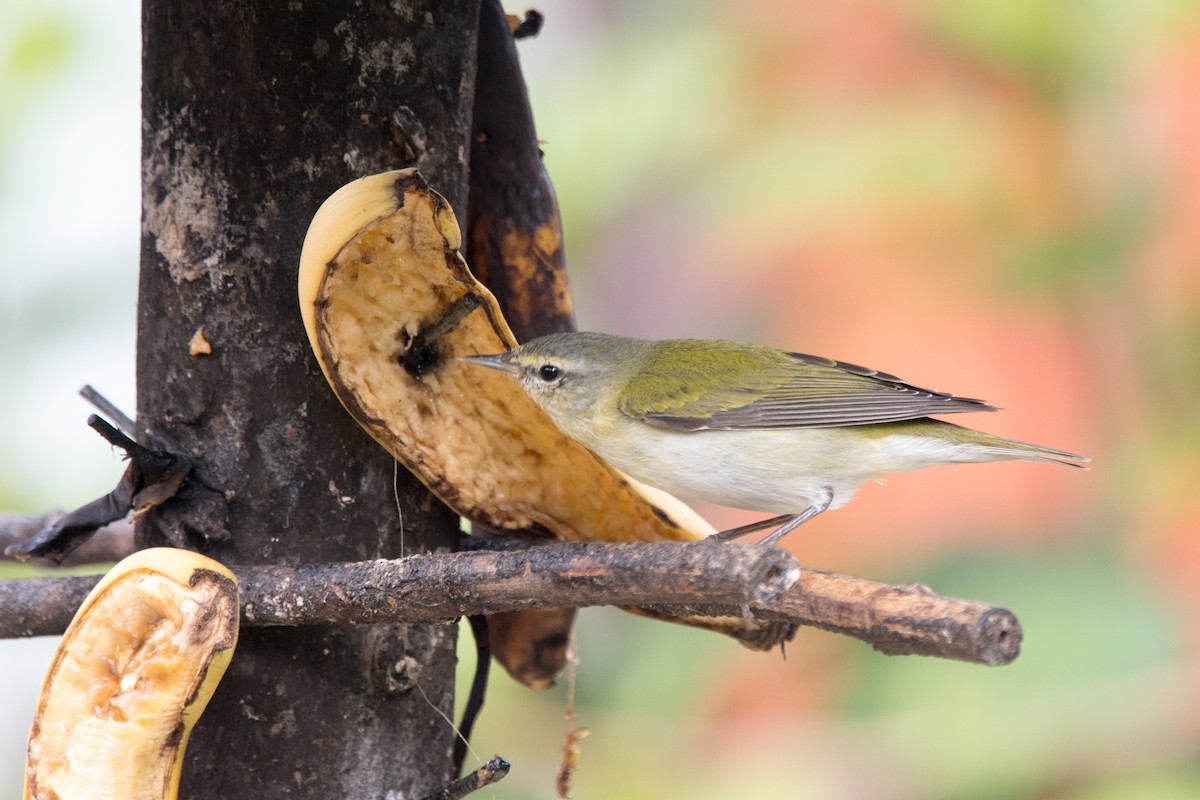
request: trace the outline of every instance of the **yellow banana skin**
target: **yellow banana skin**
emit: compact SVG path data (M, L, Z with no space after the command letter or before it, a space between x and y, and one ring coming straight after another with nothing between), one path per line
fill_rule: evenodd
M238 635L239 606L236 577L222 565L197 553L171 548L155 548L137 552L116 565L88 595L61 640L42 687L28 742L24 796L26 800L61 800L107 798L126 800L172 800L176 798L187 740L232 658Z

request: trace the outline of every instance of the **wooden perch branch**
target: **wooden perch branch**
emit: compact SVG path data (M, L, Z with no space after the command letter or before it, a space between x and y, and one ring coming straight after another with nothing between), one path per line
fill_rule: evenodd
M925 585L892 586L829 572L804 570L798 587L786 595L778 606L783 617L791 619L810 619L812 625L853 636L869 643L878 651L891 655L933 655L995 666L1009 663L1019 654L1022 632L1018 618L1009 610L977 602L957 600L938 595Z
M984 603L941 596L923 584L890 585L826 571L804 569L798 582L776 603L751 605L751 613L760 619L779 620L852 636L889 655L927 655L994 666L1008 664L1018 656L1023 633L1018 618L1009 610ZM670 614L735 614L739 609L689 603L683 606L671 605L653 606L652 611Z
M315 624L449 621L461 616L522 609L619 605L648 607L659 614L739 615L746 614L839 632L859 638L884 653L930 655L992 665L1009 663L1019 654L1020 624L1011 612L984 604L940 596L925 587L890 586L847 576L799 568L792 556L779 548L700 543L550 543L502 550L416 555L398 560L284 567L266 566L235 568L242 590L243 624L250 626L286 626ZM0 582L0 638L53 634L62 632L96 578L60 578Z

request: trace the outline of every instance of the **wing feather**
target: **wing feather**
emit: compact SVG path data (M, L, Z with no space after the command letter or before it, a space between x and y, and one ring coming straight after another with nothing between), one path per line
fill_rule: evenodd
M901 421L942 414L997 410L981 400L959 397L911 385L894 376L852 364L814 356L748 346L732 375L717 389L699 391L694 387L712 385L701 373L725 367L714 359L688 359L688 363L707 364L707 368L692 370L669 369L652 358L630 382L625 395L632 399L620 405L624 413L659 427L678 430L712 430L811 428L859 425ZM674 345L703 348L710 343L680 340Z

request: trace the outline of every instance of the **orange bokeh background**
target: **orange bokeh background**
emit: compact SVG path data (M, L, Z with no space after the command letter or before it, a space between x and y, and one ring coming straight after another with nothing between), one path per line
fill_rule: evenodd
M1200 796L1200 327L1200 6L1187 0L1063 3L1034 0L848 0L844 2L546 0L544 32L519 44L547 166L558 191L580 327L638 336L735 338L860 363L934 389L985 399L1005 410L953 421L1091 456L1090 471L1017 463L946 467L891 476L785 540L802 565L897 583L929 583L935 590L1013 608L1025 628L1022 656L1000 668L879 655L857 640L801 629L784 658L748 652L717 636L598 609L579 615L577 721L594 732L582 742L575 797L665 798L800 797L882 800L1183 798ZM119 216L13 260L0 298L0 356L6 381L0 499L6 509L33 511L85 502L111 488L115 457L81 468L96 444L70 425L88 409L57 404L87 379L130 408L137 249L137 13L114 3L0 9L0 227L9 248L47 239L35 223L64 213L61 186L79 187L73 219L82 227L120 206ZM501 800L551 797L563 732L564 688L535 695L497 673L472 746L483 759L500 752L516 766L490 793ZM27 711L12 706L0 778L17 773ZM120 107L120 134L92 136L91 122ZM745 513L708 506L701 510L722 528L750 519ZM62 130L74 137L47 156L36 148ZM10 694L32 697L40 662ZM461 688L474 656L463 635ZM124 379L95 374L121 361ZM55 171L69 146L72 172ZM23 218L41 192L45 210Z
M999 434L1083 453L1094 459L1087 473L1032 463L948 467L896 475L794 533L785 544L807 566L900 582L920 582L1016 608L1026 626L1026 650L1014 665L995 671L878 656L854 642L802 630L785 664L712 645L716 663L682 668L674 650L653 659L637 650L688 635L646 634L629 645L623 620L581 627L582 680L656 682L667 661L689 676L665 769L703 774L678 786L645 778L634 745L605 749L588 739L581 771L629 768L632 775L593 777L601 794L638 788L651 796L764 796L881 797L1174 797L1200 793L1200 594L1200 508L1194 489L1200 470L1200 8L1169 2L1130 9L1022 2L964 4L871 0L826 4L758 1L748 3L543 6L549 20L541 38L521 45L547 163L560 195L581 327L648 337L694 336L742 339L864 364L935 389L986 399L1005 410L953 420ZM665 690L624 707L622 691L592 699L609 732L657 731L651 707ZM618 680L595 652L615 648L630 658ZM744 512L704 507L720 528L749 520Z

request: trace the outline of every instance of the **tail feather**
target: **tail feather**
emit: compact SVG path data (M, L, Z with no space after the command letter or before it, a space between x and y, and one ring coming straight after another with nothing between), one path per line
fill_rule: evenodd
M938 426L934 429L927 429L932 434L935 430L941 439L959 445L965 445L971 457L967 460L979 462L1009 460L1022 460L1035 462L1060 464L1081 469L1088 469L1089 458L1066 451L1022 441L1005 438L937 420Z
M1005 444L1001 446L989 446L980 449L984 453L994 455L993 459L987 460L1006 460L1013 459L1044 463L1060 464L1071 467L1082 469L1090 469L1087 465L1092 459L1083 456L1060 450L1015 440L1002 440Z

